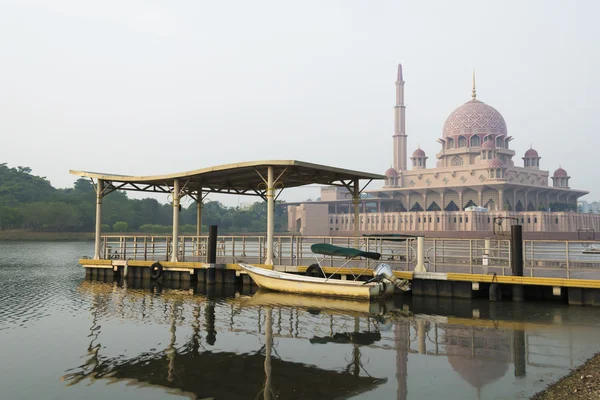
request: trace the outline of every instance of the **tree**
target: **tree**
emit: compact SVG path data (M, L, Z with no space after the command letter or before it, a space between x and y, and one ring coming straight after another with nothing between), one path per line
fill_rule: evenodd
M128 228L128 223L123 221L118 221L113 224L113 231L116 232L121 232L119 233L127 232Z
M14 228L19 227L22 223L24 218L20 211L16 208L8 207L3 205L0 209L0 229L2 230Z

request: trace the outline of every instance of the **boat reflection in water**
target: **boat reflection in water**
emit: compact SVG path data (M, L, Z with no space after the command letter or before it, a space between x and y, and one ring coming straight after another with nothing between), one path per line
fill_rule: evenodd
M589 349L599 344L600 314L595 310L577 308L506 304L407 297L378 302L312 297L270 292L243 293L231 286L195 286L176 289L148 283L125 284L85 281L79 287L80 294L90 298L91 310L90 343L83 355L84 363L64 373L63 380L68 385L86 384L100 379L131 384L189 398L244 399L267 399L394 398L401 399L440 396L447 398L511 397L533 394L549 383L539 379L556 379L589 356ZM447 385L454 385L448 394Z

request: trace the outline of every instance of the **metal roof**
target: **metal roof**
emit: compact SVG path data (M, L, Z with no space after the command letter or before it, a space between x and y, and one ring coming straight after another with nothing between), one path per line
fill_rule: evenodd
M274 177L276 189L292 188L312 184L319 184L349 187L355 179L364 180L384 179L384 175L357 171L293 160L262 160L258 161L228 164L185 172L171 174L151 176L132 176L72 170L70 174L104 180L111 190L124 190L154 192L170 193L174 185L174 180L179 178L182 191L193 196L199 191L215 193L265 196L266 190L266 184L268 167L274 167Z

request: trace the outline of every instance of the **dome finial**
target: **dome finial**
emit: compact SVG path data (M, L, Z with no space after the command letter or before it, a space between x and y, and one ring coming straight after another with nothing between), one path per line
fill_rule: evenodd
M476 98L476 86L475 75L475 71L473 68L472 79L472 99L475 100Z

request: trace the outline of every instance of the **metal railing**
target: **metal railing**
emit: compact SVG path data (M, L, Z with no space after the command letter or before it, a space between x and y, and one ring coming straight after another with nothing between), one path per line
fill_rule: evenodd
M275 265L304 266L316 263L317 259L310 249L311 245L317 243L327 243L339 246L358 248L362 250L382 253L380 261L389 264L394 270L413 271L417 260L417 241L414 237L400 242L397 237L381 237L277 236L274 238L273 257ZM425 268L431 272L451 272L485 274L512 275L510 240L458 239L436 239L425 239ZM600 246L597 254L589 251L599 242L587 241L557 241L525 240L524 245L524 276L593 279L600 279ZM173 250L171 236L102 236L101 254L103 259L151 260L170 260ZM217 242L217 263L264 263L266 259L266 236L219 236ZM179 262L207 262L208 236L180 236L177 252ZM322 266L336 267L347 261L338 257L319 257ZM347 267L362 268L371 265L366 260L351 260Z

